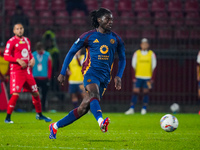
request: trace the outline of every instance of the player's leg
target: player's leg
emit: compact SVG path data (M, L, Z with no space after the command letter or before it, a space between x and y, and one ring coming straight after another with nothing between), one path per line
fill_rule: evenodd
M143 115L147 113L147 107L149 100L149 90L151 87L150 81L148 80L143 80L143 90L142 88L143 92L143 106L141 110L141 114Z
M7 109L7 115L5 121L5 123L13 123L13 121L11 121L11 115L15 107L17 100L19 97L19 93L13 93L9 101Z
M79 84L69 84L69 93L71 94L71 98L74 109L75 108L79 107L78 106L78 96L77 95L79 87Z
M136 81L133 85L133 94L131 98L131 102L130 107L125 113L127 115L134 114L135 113L134 108L135 110L135 105L137 102L138 96L140 92L141 84L142 84L141 79L136 79Z
M198 99L200 104L200 81L199 83L198 94ZM200 114L200 109L199 111L199 116Z
M49 129L50 129L50 133L49 138L52 139L56 139L56 134L58 129L63 127L67 126L75 121L80 118L87 113L90 108L90 102L89 95L90 94L86 93L84 98L83 99L83 100L79 107L74 109L71 111L70 111L68 115L61 119L57 122L50 124Z
M42 95L41 101L42 105L42 110L43 112L46 111L46 99L49 87L49 83L48 79L44 79L46 80L43 80L43 84L41 85L42 93L41 91Z

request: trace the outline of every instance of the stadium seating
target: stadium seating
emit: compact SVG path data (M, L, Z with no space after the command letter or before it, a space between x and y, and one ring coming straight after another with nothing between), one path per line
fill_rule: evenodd
M44 11L45 10L49 10L49 4L48 0L35 0L35 9L37 10Z
M16 4L15 0L5 0L5 10L15 10L16 6Z
M182 26L184 23L183 13L181 12L172 12L170 16L170 25L178 26Z
M32 10L33 9L32 4L32 0L19 0L19 5L23 7L23 10Z
M25 14L29 17L29 21L30 25L37 25L38 23L38 21L37 16L35 11L33 11L27 10L29 11L25 11Z
M67 12L68 11L56 11L55 16L55 23L58 25L65 25L69 24L69 16Z
M172 30L168 28L159 28L158 34L158 38L161 39L172 39Z
M196 26L200 24L200 17L198 12L188 12L185 19L185 24L187 25Z
M118 5L118 11L122 12L125 11L131 11L132 9L132 4L131 0L119 0Z
M92 11L93 10L98 9L98 1L96 0L85 0L86 6L87 4L88 11Z
M119 17L121 17L120 20L120 25L125 26L133 26L131 25L135 24L134 18L134 14L131 12L122 12L121 16Z
M185 3L185 10L186 12L193 11L199 11L199 5L198 0L186 0Z
M150 39L152 39L156 38L156 31L154 27L152 27L142 30L142 37Z
M137 12L144 11L148 11L149 6L148 5L148 0L136 0L134 6L134 10Z
M195 30L190 30L190 38L193 39L198 39L199 41L200 37L200 29L199 28ZM199 47L198 48L199 50Z
M155 14L154 21L154 25L159 26L163 26L168 25L168 18L169 20L167 13L165 12L156 12Z
M42 25L49 25L47 26L53 25L53 22L52 15L53 17L52 12L48 11L40 11L39 14L39 23Z
M72 40L75 36L75 31L72 29L68 29L70 28L64 29L65 28L61 29L57 31L56 30L56 35L59 35L59 38L62 38L59 40L64 39L65 40L67 38L72 38Z
M66 9L65 2L64 0L52 0L51 3L51 9L54 10L58 11L65 10Z
M182 4L181 0L170 0L168 4L168 11L172 12L177 11L182 11Z
M187 28L181 27L183 28L177 28L175 31L175 39L188 39L189 37L189 32Z
M102 7L107 8L112 11L115 11L115 1L113 0L102 0L101 8Z
M149 12L139 12L137 16L137 24L140 25L150 25L151 23L151 16Z
M126 30L125 34L125 38L128 39L136 39L141 37L141 33L140 30L139 30L136 28L132 29Z
M80 11L76 10L72 12L72 24L75 25L85 25L86 24L85 13L84 11Z
M152 3L151 10L154 12L160 11L158 12L162 11L166 11L166 8L164 0L153 0Z

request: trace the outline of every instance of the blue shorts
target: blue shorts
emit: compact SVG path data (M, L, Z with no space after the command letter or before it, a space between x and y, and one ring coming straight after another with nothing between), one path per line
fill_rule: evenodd
M87 85L94 83L98 85L99 89L100 98L102 98L103 95L106 90L108 83L109 85L110 79L105 79L105 80L95 76L94 73L87 73L84 75L84 79L83 82L85 89Z
M69 84L69 93L82 93L83 91L81 88L81 86L84 84Z
M152 87L150 86L152 86L150 82L149 83L150 79L144 79L136 78L136 82L134 84L135 89L136 88L140 88L151 89Z

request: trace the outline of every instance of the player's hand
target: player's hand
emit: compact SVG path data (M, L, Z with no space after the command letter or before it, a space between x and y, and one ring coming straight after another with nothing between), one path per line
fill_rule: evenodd
M65 80L65 76L61 74L60 74L57 79L60 84L61 82L61 85L64 85Z
M29 61L29 65L32 69L34 67L35 63L35 59L33 58Z
M121 88L121 78L117 76L114 78L115 86L115 88L118 90L122 89Z
M67 75L70 76L72 74L71 71L67 70Z
M200 81L200 76L197 76L197 81Z
M21 64L19 65L23 68L26 68L27 66L27 65L23 60L19 59L16 60L18 64Z
M134 83L138 80L136 79L137 78L133 79L133 83Z

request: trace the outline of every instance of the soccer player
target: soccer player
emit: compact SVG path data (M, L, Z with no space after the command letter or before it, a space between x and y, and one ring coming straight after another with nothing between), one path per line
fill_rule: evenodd
M152 87L152 84L154 80L155 74L155 70L157 61L156 60L156 56L152 50L149 50L149 44L147 39L146 38L142 38L140 46L141 46L141 49L137 50L134 54L132 60L132 66L135 72L133 82L134 83L133 90L133 94L131 102L131 107L124 113L127 115L134 114L134 108L137 101L137 99L141 88L143 91L143 106L141 110L141 114L143 115L147 113L147 107L149 99L149 91Z
M73 45L69 51L64 61L60 75L58 76L58 80L62 85L65 81L66 70L69 64L78 50L85 46L86 52L85 59L83 65L82 72L84 76L84 81L83 79L84 86L87 92L82 102L79 107L73 110L66 116L62 119L55 123L50 124L49 128L50 130L50 134L49 139L55 139L58 128L64 127L72 123L87 113L89 109L96 119L100 128L102 132L107 132L109 123L109 118L103 119L102 114L101 108L99 103L104 93L111 78L110 74L111 74L114 58L115 52L117 52L119 57L118 72L114 79L116 89L119 90L121 89L121 80L125 66L126 62L125 53L125 49L124 44L122 40L118 35L111 31L113 23L113 16L110 10L103 8L101 8L92 12L91 11L91 16L92 24L95 29L85 33L81 35L78 39Z
M69 80L69 93L70 91L72 101L74 108L77 108L78 106L78 102L79 94L81 94L82 99L84 96L83 78L82 71L81 73L82 67L82 66L84 59L84 55L81 55L81 50L79 50L73 58L70 64L69 63L69 68L68 73L69 77L68 82Z
M11 115L14 109L18 98L22 88L24 92L31 92L32 94L32 101L35 107L37 113L36 118L36 119L43 120L50 123L51 119L46 117L42 114L41 106L41 102L39 94L38 89L30 69L34 66L35 62L35 61L31 53L31 49L30 40L26 37L23 36L24 30L23 25L20 23L16 23L13 28L13 32L15 36L8 40L4 53L4 58L5 60L10 62L10 92L12 95L9 101L7 111L7 115L5 121L5 123L13 123L13 121L11 121Z
M197 57L197 74L198 88L198 98L200 101L200 50ZM199 114L200 116L200 112L199 110Z

